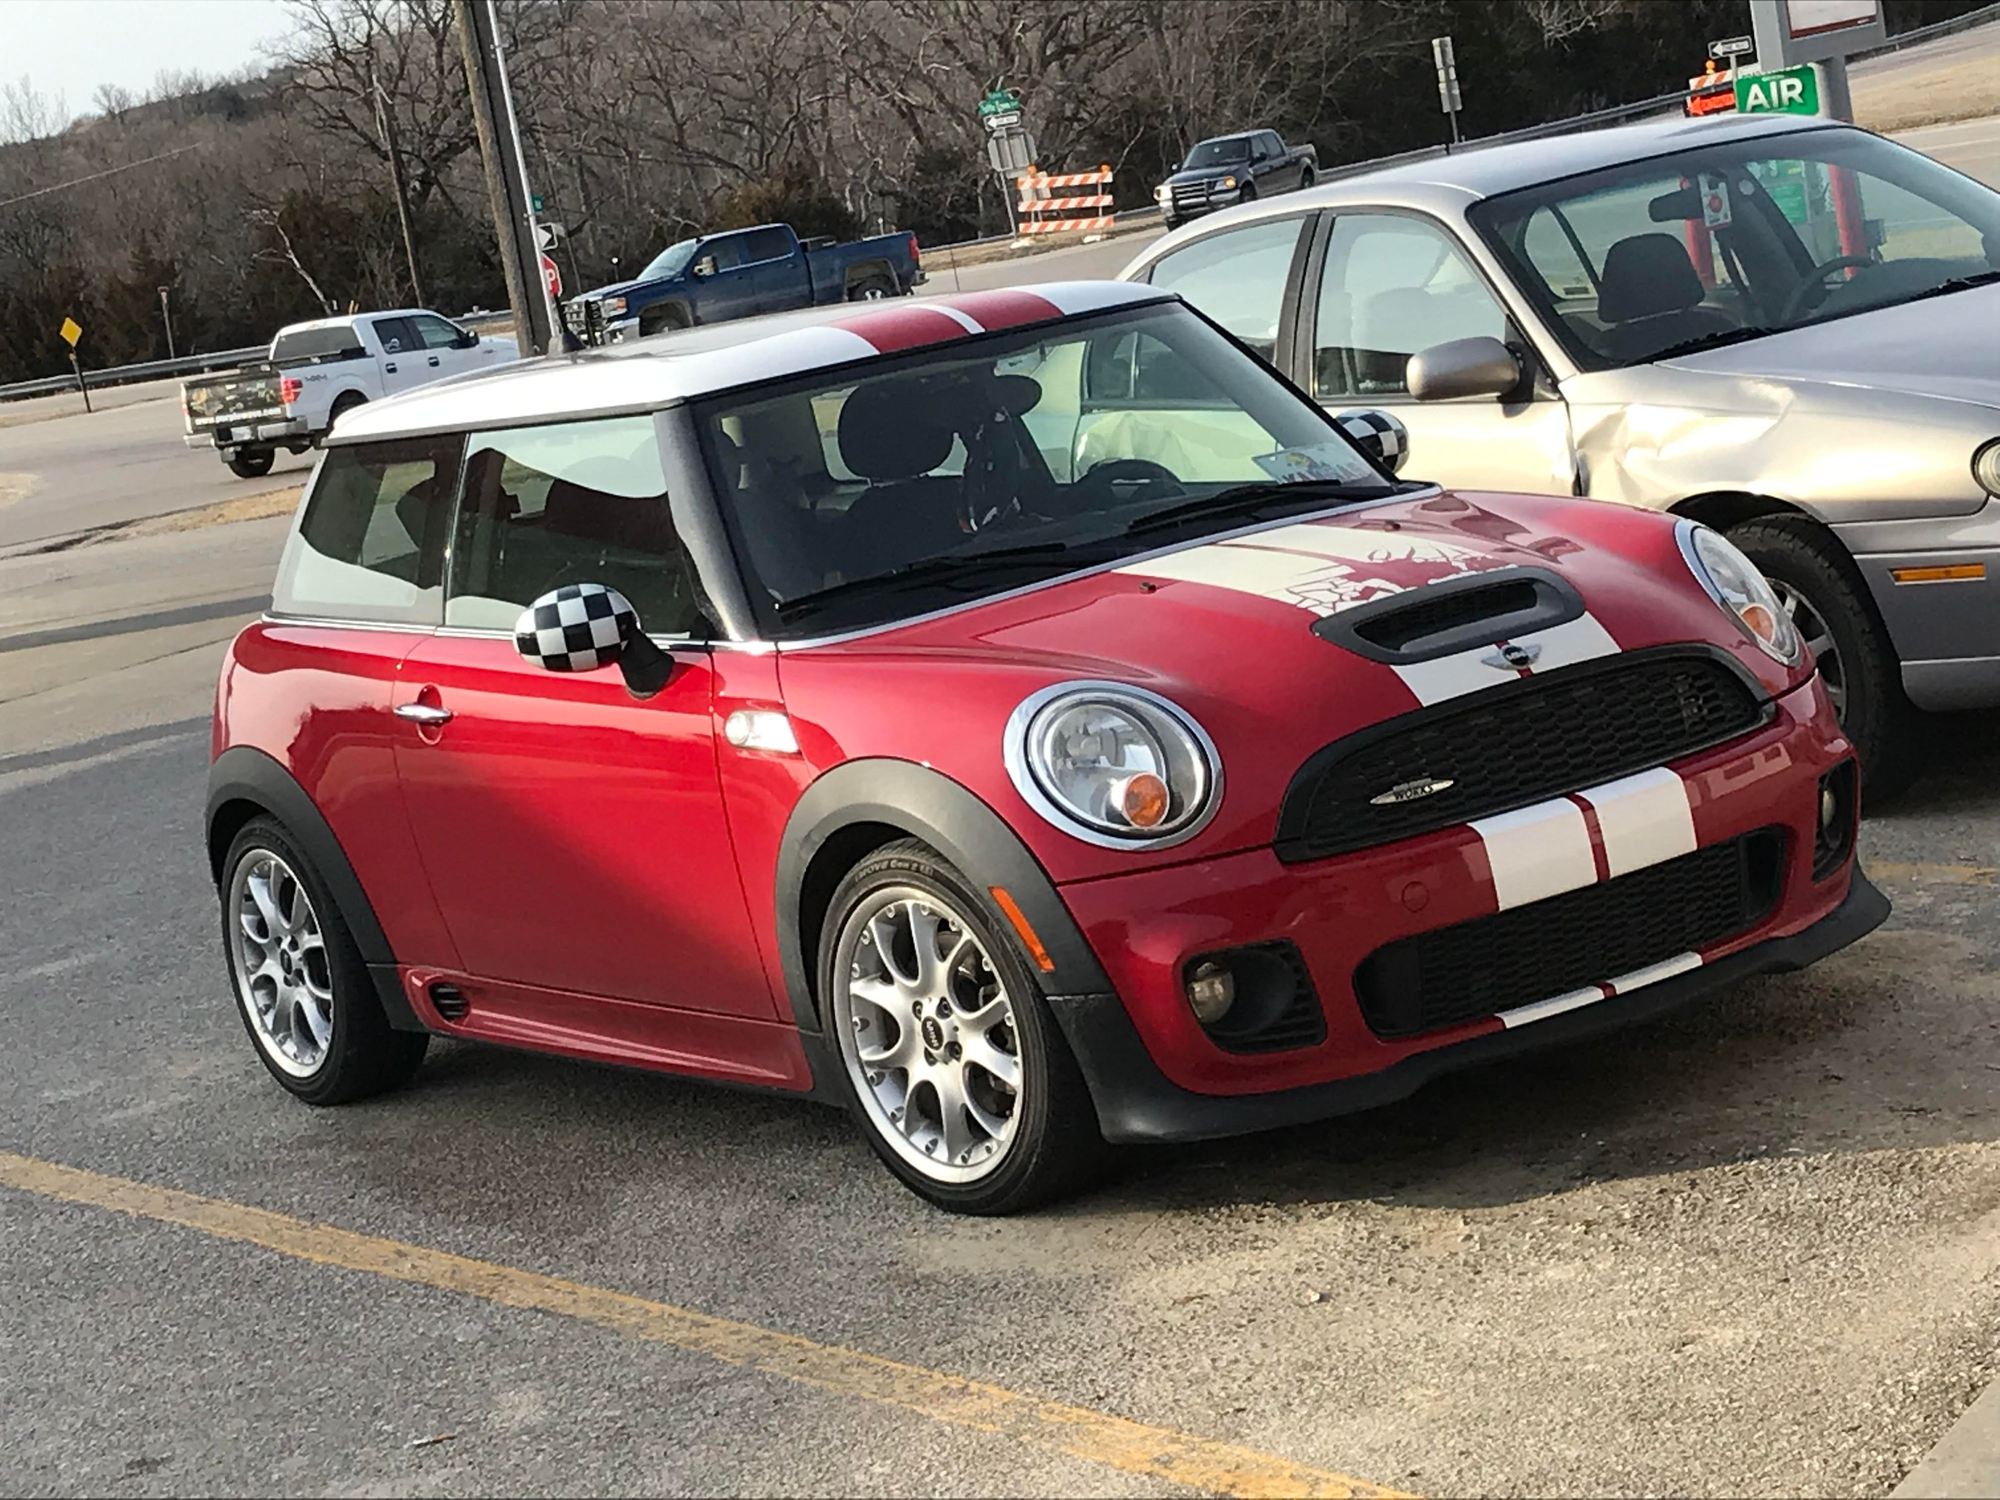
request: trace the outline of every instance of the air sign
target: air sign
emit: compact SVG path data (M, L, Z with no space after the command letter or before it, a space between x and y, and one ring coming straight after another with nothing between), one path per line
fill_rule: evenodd
M1783 113L1801 115L1816 115L1820 113L1818 82L1815 70L1810 64L1781 72L1739 76L1735 84L1736 105L1740 114Z

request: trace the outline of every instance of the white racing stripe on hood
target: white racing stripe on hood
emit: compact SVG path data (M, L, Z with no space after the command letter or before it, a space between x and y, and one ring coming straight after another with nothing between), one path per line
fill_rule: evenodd
M1327 616L1349 606L1402 591L1400 586L1325 554L1307 556L1296 550L1277 550L1268 533L1258 533L1252 542L1219 543L1161 556L1121 568L1117 572L1169 581L1202 583L1304 609L1315 616Z

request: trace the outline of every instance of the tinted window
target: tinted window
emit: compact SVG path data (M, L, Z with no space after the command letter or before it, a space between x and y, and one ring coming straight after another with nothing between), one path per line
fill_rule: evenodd
M435 625L440 620L443 564L462 438L428 437L330 448L315 476L302 520L288 542L274 592L274 613L379 622Z
M691 571L670 516L653 418L643 416L474 434L470 441L445 624L510 629L521 610L535 598L566 583L597 582L616 588L630 599L648 632L671 635L692 632L699 613Z
M410 319L423 346L427 348L438 349L455 347L461 331L445 319L433 316L423 316Z
M728 236L710 240L702 244L698 259L711 259L717 271L732 269L742 264L742 236Z
M1197 144L1190 152L1183 165L1187 168L1202 168L1247 160L1249 153L1249 141L1247 137L1238 136L1208 140Z
M318 360L358 357L366 353L354 328L350 323L335 326L305 329L282 333L275 340L272 357L276 363L294 363Z
M1157 260L1147 277L1151 284L1177 292L1269 361L1274 354L1287 277L1305 220L1295 217L1257 223L1244 228L1204 237Z
M403 317L387 317L374 320L374 331L385 353L414 352L420 345L417 333L410 319Z
M1445 341L1481 335L1505 338L1507 317L1451 237L1430 223L1403 215L1341 215L1329 239L1317 306L1314 371L1315 395L1328 397L1405 394L1408 356Z
M791 243L790 237L781 228L768 228L752 231L740 237L742 262L749 263L782 258L789 254Z

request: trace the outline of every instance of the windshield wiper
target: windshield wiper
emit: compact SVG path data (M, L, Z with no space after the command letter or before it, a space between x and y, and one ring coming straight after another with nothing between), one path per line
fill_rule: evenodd
M1907 301L1921 300L2000 282L2000 268L1963 276L1953 277L1912 295Z
M779 619L788 621L842 599L917 585L947 584L997 568L1008 570L1071 557L1077 549L1070 543L1051 541L995 549L946 552L899 566L884 573L853 578L784 600L775 607Z
M1300 504L1329 499L1376 499L1395 491L1379 481L1368 483L1323 480L1273 481L1236 485L1206 496L1184 500L1143 514L1126 526L1127 535L1164 528L1191 518L1253 514L1285 500Z
M1750 325L1738 328L1713 332L1678 342L1645 356L1644 362L1651 362L1721 347L1785 330L1766 326Z

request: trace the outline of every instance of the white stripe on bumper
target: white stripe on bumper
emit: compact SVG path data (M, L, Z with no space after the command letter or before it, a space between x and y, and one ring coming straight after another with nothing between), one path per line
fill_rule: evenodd
M1656 768L1576 793L1577 797L1590 805L1599 823L1609 874L1613 877L1695 851L1697 844L1687 786L1681 777L1670 769Z
M1702 960L1698 953L1688 952L1590 987L1499 1013L1498 1019L1509 1029L1544 1019L1619 995L1623 995L1701 966Z
M1593 884L1596 880L1596 863L1582 809L1565 797L1513 812L1476 820L1468 824L1481 839L1491 871L1497 909L1503 911Z

